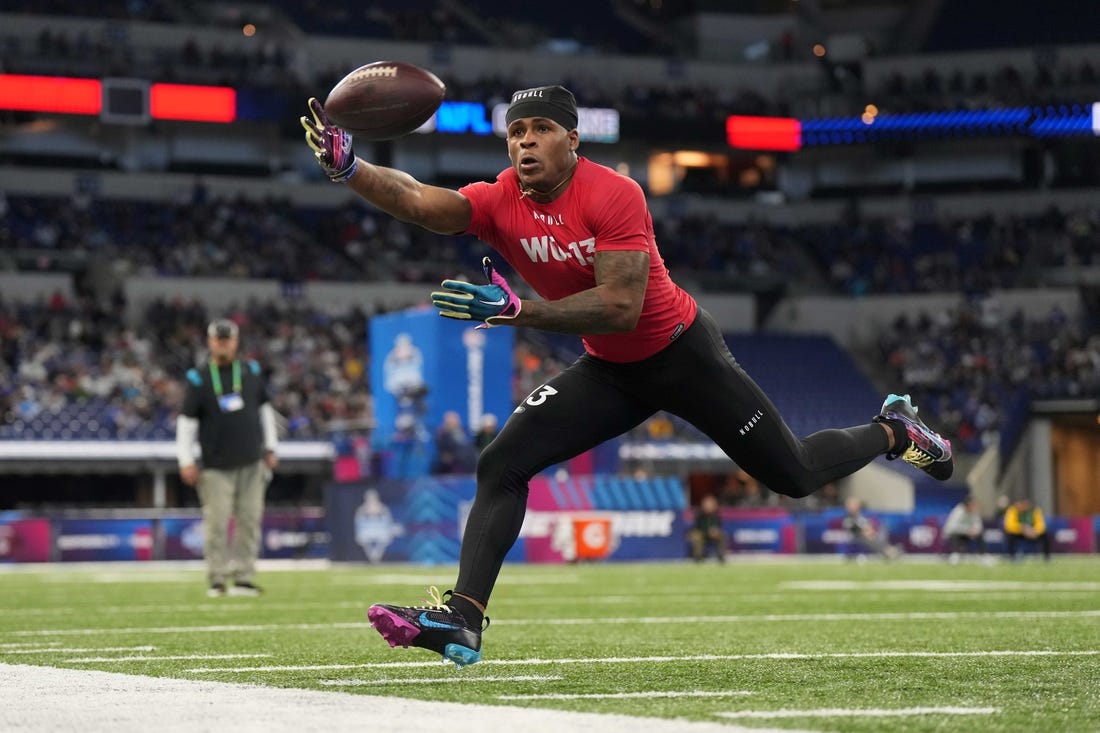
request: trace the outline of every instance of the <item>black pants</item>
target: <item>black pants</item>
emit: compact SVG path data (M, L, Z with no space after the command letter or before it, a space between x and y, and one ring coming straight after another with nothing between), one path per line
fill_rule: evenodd
M1005 535L1007 546L1007 553L1010 559L1014 559L1018 557L1018 553L1020 549L1020 543L1036 545L1041 549L1045 558L1049 559L1051 555L1051 547L1049 538L1047 533L1045 532L1032 539L1027 538L1022 534L1015 534L1006 532Z
M973 537L967 534L953 534L947 537L947 544L950 552L959 553L969 552L976 553L986 553L986 548L983 536L980 532L979 534Z
M584 355L524 400L480 457L477 470L477 493L465 528L456 592L487 604L505 555L517 539L525 512L529 480L539 471L580 454L631 429L661 409L680 416L704 432L740 466L772 490L793 497L805 497L826 484L855 472L888 449L888 437L882 426L870 423L853 428L824 430L800 439L791 432L770 400L734 360L713 318L701 309L695 323L668 347L649 359L620 365Z

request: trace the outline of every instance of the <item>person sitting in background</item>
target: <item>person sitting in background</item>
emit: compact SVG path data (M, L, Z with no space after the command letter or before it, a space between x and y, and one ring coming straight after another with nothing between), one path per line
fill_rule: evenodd
M479 454L484 450L495 437L498 431L498 419L495 414L490 413L486 413L482 415L478 429L474 436L474 444Z
M1006 509L1004 517L1004 529L1008 559L1017 560L1021 541L1041 547L1045 561L1051 560L1051 547L1042 510L1027 498L1019 498Z
M881 555L886 559L894 559L900 554L900 550L888 542L884 534L863 512L863 503L858 497L849 497L845 503L846 512L841 525L849 534L852 542L869 551Z
M432 474L456 474L472 472L474 465L473 446L462 424L461 417L457 411L446 411L443 416L443 420L435 435L435 442L436 454L432 470Z
M710 547L714 550L719 562L724 562L728 543L727 536L723 528L717 500L713 495L708 494L702 498L700 505L695 515L693 527L688 531L688 537L691 547L692 558L697 562L704 560Z
M978 553L984 554L986 550L983 537L984 523L975 500L972 496L967 496L964 500L957 504L949 514L943 526L943 537L950 553L949 560L952 564L958 563L963 552Z

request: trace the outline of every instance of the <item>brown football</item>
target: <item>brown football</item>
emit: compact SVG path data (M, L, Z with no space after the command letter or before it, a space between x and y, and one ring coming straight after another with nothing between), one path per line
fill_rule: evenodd
M325 112L332 122L358 138L369 140L390 140L409 134L426 122L439 107L447 90L442 81L432 73L411 63L396 61L380 61L364 65L351 72L333 87L324 103Z

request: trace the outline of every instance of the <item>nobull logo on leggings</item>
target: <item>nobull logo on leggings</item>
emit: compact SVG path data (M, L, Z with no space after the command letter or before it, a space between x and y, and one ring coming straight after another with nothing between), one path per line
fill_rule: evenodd
M739 430L740 435L746 435L764 416L761 410L757 410L755 413Z

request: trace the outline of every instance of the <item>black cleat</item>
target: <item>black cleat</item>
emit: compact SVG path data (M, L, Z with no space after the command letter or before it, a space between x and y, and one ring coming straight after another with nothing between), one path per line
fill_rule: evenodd
M424 648L441 654L445 660L453 661L459 668L478 662L481 658L480 650L482 630L471 627L460 612L444 603L443 597L451 595L451 590L441 595L436 587L432 586L428 590L432 601L426 605L410 607L382 604L372 605L368 611L368 618L372 625L392 647L400 646L404 647L413 646Z
M938 480L944 481L950 478L953 472L952 448L950 441L929 429L917 415L918 408L912 405L910 395L889 394L883 404L880 414L874 418L874 422L884 422L890 420L900 421L905 427L910 443L904 450L888 452L886 457L891 460L901 457L906 462L922 470Z

